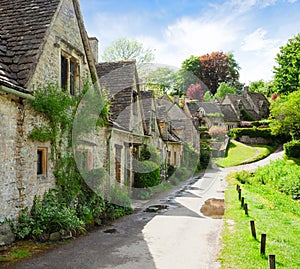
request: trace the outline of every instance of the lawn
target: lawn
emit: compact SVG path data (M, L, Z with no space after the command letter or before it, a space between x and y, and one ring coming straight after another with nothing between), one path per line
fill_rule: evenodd
M268 255L273 253L276 257L276 268L283 268L296 269L300 268L300 246L299 242L300 228L300 203L286 195L278 192L266 185L253 185L245 184L241 185L242 191L242 195L247 203L249 210L249 216L245 215L244 211L241 206L236 189L236 182L231 177L228 188L225 194L226 211L224 217L224 227L222 237L222 242L223 248L221 251L219 258L222 268L226 269L229 268L235 269L268 268ZM260 255L260 243L261 233L267 233L266 246L266 256ZM250 227L250 220L255 220L257 239L252 238Z
M235 166L241 164L245 161L256 156L256 152L254 148L251 147L241 143L234 140L233 139L230 143L227 154L227 156L223 158L217 158L215 161L218 166L222 167L226 167Z
M227 153L227 155L223 158L219 158L215 159L216 164L221 167L226 167L237 166L237 165L249 163L257 161L266 157L274 151L274 147L269 146L265 145L257 145L249 146L234 140L231 140Z

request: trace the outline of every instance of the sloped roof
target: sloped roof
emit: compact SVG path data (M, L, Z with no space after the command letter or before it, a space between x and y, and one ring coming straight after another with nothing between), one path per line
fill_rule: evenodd
M106 62L96 64L97 73L100 81L100 85L112 96L118 93L127 88L131 88L135 85L136 73L136 60L130 61Z
M219 113L221 114L222 112L219 106L220 105L216 103L206 102L188 102L187 104L188 108L192 115L196 115L195 114L200 111L198 110L201 108L204 110L206 115L211 114Z
M38 60L40 49L43 44L49 26L61 0L0 0L0 84L10 87L17 90L26 92L27 85L34 71L35 66Z
M133 61L106 62L96 64L96 68L97 72L99 78L100 86L105 89L109 96L111 100L111 105L110 109L111 113L110 117L113 122L116 123L116 126L120 126L128 130L130 129L130 107L133 101L132 99L133 95L138 93L133 91L135 86L136 76L136 67L134 59Z
M220 108L224 116L224 121L227 122L239 122L239 119L237 115L234 110L230 104L222 104L224 105L220 105Z
M148 134L150 133L151 125L151 119L153 112L151 111L155 108L152 107L154 95L153 91L141 91L142 107L143 107L144 119L146 126L146 133Z
M261 93L255 92L249 92L247 93L255 104L259 104L259 101L262 101L268 104L269 104L269 102L265 96Z

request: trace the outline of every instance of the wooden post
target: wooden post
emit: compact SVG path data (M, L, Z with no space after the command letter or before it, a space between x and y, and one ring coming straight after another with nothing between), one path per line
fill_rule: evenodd
M242 197L241 200L241 207L244 208L244 197Z
M268 261L269 259L269 269L275 269L276 268L275 255L270 254L269 257Z
M244 203L244 206L245 214L248 215L248 207L247 203Z
M252 235L256 240L256 233L255 224L254 220L250 220L250 223Z
M261 255L265 255L266 243L266 234L261 234L261 242L260 253Z
M237 183L236 188L237 192L240 188L240 187Z
M239 189L238 192L238 199L241 200L241 189Z

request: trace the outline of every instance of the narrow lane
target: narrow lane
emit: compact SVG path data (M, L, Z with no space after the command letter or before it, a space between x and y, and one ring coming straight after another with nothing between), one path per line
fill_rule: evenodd
M220 266L216 259L219 249L219 241L223 223L223 219L213 219L202 215L200 210L207 199L214 198L223 199L226 186L225 178L227 173L244 169L252 170L259 166L266 165L272 160L282 157L283 153L280 151L257 163L230 168L207 170L201 177L188 180L184 185L142 206L136 213L116 221L111 227L104 227L86 236L79 238L68 244L60 247L42 255L33 258L11 267L18 269L40 269L49 268L64 269L68 268L73 269L81 268L96 269L102 268L131 269L181 269L185 268L192 269L214 269Z

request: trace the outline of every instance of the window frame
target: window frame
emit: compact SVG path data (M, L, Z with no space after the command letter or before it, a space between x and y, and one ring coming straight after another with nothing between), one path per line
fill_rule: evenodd
M36 170L37 176L47 176L48 172L48 148L46 147L37 147L37 163Z
M61 88L68 92L72 95L75 96L79 88L80 74L80 63L79 59L68 53L63 50L61 50L60 65L60 80Z

